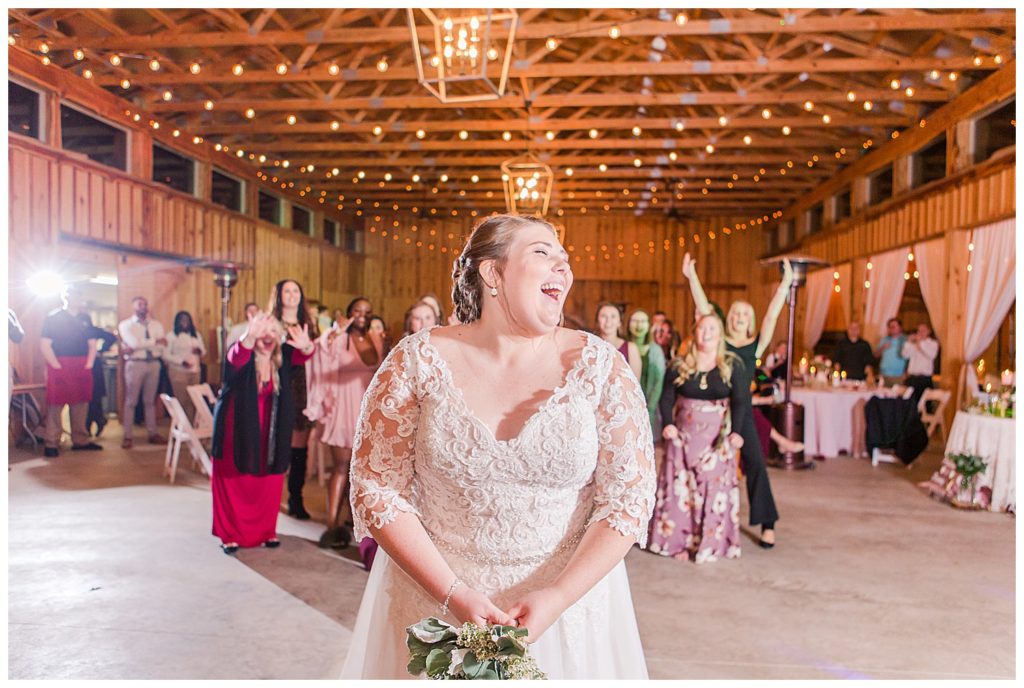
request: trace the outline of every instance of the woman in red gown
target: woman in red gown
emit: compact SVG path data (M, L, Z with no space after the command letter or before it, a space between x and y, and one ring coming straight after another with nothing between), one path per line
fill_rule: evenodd
M279 322L272 316L260 313L251 321L245 335L227 351L228 367L214 413L212 494L213 498L213 534L221 539L224 552L232 555L239 547L280 546L275 531L285 473L288 469L291 453L291 432L296 411L290 381L293 366L302 366L315 350L306 326L287 327L287 340Z

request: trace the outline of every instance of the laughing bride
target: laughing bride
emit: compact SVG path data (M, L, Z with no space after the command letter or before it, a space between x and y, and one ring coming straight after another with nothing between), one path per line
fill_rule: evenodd
M532 656L551 679L648 677L623 560L633 543L644 545L655 492L652 438L645 403L637 381L623 355L598 337L558 326L573 277L567 256L550 223L531 217L496 215L476 226L454 267L452 296L461 325L435 328L406 337L385 360L364 397L351 466L351 495L357 540L372 535L383 550L376 558L359 611L342 678L408 678L405 628L430 615L460 623L517 625L528 629Z

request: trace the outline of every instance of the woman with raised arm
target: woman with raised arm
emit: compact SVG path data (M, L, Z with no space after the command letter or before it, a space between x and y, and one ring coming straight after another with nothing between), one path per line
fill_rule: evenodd
M623 559L634 543L644 544L654 498L653 445L643 397L623 355L594 335L558 327L573 278L567 255L550 223L531 216L495 215L477 225L453 268L453 299L460 325L426 329L399 341L374 378L363 403L352 463L352 502L357 538L370 534L382 548L370 573L342 677L408 679L405 628L431 615L455 624L514 624L527 629L532 655L550 678L646 679L647 674Z
M779 286L769 305L758 333L753 307L746 301L736 301L731 304L726 319L725 337L728 351L737 355L747 371L748 380L752 379L757 361L771 343L778 317L784 305L793 276L791 264L787 259L784 263L784 274ZM761 525L760 546L768 550L776 544L774 528L778 515L772 494L763 454L754 423L750 388L744 394L746 407L742 424L734 428L744 441L741 453L750 509L750 526ZM698 313L710 313L713 309L702 289L696 273L695 262L687 252L683 258L682 273L688 280Z
M211 485L213 500L213 533L221 539L224 553L233 554L241 547L278 547L276 526L285 471L289 469L291 457L291 434L296 410L292 394L291 375L313 354L314 346L308 335L308 325L283 328L277 318L261 313L250 320L246 333L228 350L226 375L215 407L212 444L213 470Z

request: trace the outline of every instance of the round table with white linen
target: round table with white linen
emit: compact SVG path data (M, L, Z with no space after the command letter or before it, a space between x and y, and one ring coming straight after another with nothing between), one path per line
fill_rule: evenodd
M950 430L945 450L946 455L965 453L982 457L987 463L986 470L978 479L977 488L988 486L991 490L991 511L1015 511L1015 419L958 411Z
M804 451L806 456L836 457L844 450L852 456L867 456L865 433L866 428L864 408L868 400L875 396L891 396L890 390L873 388L793 387L790 399L804 407Z

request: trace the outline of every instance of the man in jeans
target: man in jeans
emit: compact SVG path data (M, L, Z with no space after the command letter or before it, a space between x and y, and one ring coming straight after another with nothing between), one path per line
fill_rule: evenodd
M890 386L903 382L906 374L907 360L902 354L903 346L907 339L903 332L901 321L897 318L891 318L887 323L887 336L883 337L875 354L880 358L879 368L885 385Z
M82 300L77 288L73 285L65 288L62 297L62 308L49 313L43 323L40 345L42 355L47 365L45 456L49 458L57 457L61 432L61 414L65 404L70 407L72 450L101 450L101 446L91 441L86 428L86 418L93 385L92 369L96 356L96 342L77 316L82 312Z
M149 317L147 299L138 295L132 301L134 316L120 322L118 328L121 339L122 354L125 360L125 406L122 418L124 437L121 448L130 449L133 443L132 435L135 412L141 390L143 396L144 413L149 443L162 444L167 440L157 433L155 401L159 384L161 355L167 342L163 325Z

